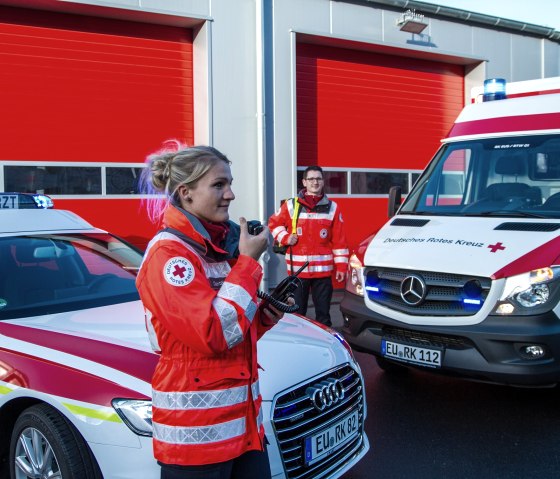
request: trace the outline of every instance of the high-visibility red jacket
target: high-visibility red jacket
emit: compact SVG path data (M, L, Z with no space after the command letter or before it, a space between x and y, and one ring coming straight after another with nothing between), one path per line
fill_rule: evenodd
M298 242L290 248L286 254L286 261L289 274L296 271L308 260L310 264L300 274L300 278L316 278L332 276L333 271L346 272L348 263L349 252L343 227L343 219L338 205L324 195L318 203L312 208L306 205L303 189L296 198L291 198L284 202L276 213L269 218L268 225L274 239L282 245L287 245L288 238L292 233L293 219L297 209L296 200L300 202L300 210L297 218L296 231Z
M153 441L155 458L163 463L181 465L202 465L230 460L250 450L263 450L263 432L256 349L257 340L268 328L262 324L257 306L256 292L262 276L262 267L252 258L241 254L236 261L227 260L228 254L211 243L206 231L195 217L173 206L169 206L164 215L164 228L149 243L136 282L146 313L147 327L153 347L161 353L152 381Z

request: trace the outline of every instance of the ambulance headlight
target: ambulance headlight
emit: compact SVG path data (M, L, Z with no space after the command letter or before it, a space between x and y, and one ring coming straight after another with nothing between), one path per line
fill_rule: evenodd
M121 399L114 399L112 402L113 407L126 425L135 433L142 436L152 436L152 405L151 401L143 400Z
M535 270L519 275L513 276L506 279L503 292L499 301L495 309L495 314L506 315L528 315L541 314L549 311L557 304L560 293L560 267L550 267Z
M348 272L346 281L345 290L355 295L364 296L363 283L363 274L362 276L363 267L362 263L355 254L352 254L349 260Z

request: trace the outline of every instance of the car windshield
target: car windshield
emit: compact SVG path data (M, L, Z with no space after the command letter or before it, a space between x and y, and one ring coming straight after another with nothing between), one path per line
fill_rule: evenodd
M416 183L398 213L463 216L505 216L531 218L560 218L560 135L535 135L471 140L451 143L444 145Z
M136 275L142 259L142 253L112 235L103 233L91 234L58 234L0 237L0 320L42 315L96 307L132 301L139 299L135 284Z

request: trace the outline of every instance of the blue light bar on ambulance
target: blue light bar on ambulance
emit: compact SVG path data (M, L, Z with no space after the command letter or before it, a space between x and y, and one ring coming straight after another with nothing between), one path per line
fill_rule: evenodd
M488 79L484 81L484 85L483 102L490 101L506 99L506 80L502 78L495 78L493 79Z

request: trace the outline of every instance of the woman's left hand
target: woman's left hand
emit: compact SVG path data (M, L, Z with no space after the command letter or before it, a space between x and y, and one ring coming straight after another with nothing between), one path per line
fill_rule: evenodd
M284 313L276 308L270 304L267 304L262 310L267 319L263 318L262 317L262 321L265 326L271 326L277 324L281 320L284 315ZM292 305L296 303L293 297L287 299L287 304Z

